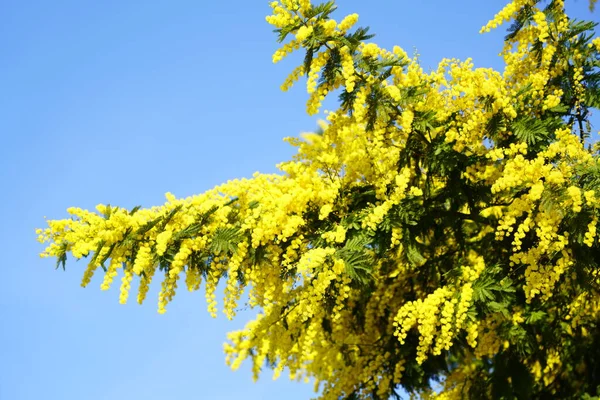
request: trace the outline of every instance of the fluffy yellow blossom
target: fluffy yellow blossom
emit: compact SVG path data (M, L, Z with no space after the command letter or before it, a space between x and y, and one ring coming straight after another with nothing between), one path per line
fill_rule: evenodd
M313 30L313 26L301 26L298 30L296 34L296 40L300 42L304 41L305 40L312 34Z
M341 33L345 33L349 30L355 25L358 20L359 16L359 15L355 13L353 14L347 15L339 24L337 27Z

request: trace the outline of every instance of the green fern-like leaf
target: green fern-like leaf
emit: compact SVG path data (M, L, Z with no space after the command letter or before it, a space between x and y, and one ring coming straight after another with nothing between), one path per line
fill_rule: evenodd
M215 254L228 253L234 253L237 249L237 245L242 237L241 237L239 229L234 227L229 228L218 228L213 236L210 248Z
M547 315L547 313L543 311L536 311L532 312L527 316L525 321L526 323L531 325L543 320Z
M373 262L373 258L369 251L370 239L368 236L360 234L353 237L346 242L343 248L336 251L335 256L344 261L346 268L346 272L353 280L362 284L366 284L370 279Z
M418 267L424 265L427 260L422 254L417 243L415 242L409 244L406 249L406 256L409 262L413 265Z
M304 14L305 19L310 19L314 17L318 17L318 19L324 19L326 18L337 9L334 1L330 1L316 5L314 5L308 10Z
M543 121L537 118L527 116L522 118L521 118L514 123L513 126L515 136L521 141L525 141L528 145L532 145L548 136L548 132L546 127Z

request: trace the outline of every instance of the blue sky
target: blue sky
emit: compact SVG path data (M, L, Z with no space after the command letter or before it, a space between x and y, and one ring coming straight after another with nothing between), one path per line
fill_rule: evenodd
M168 1L1 0L0 5L0 183L2 188L0 241L2 260L2 288L0 299L0 400L85 400L180 399L307 399L314 395L310 385L289 382L285 376L274 382L267 370L257 384L252 383L248 365L233 373L225 366L222 346L226 332L244 326L248 313L230 323L222 314L215 321L206 313L203 292L181 292L163 316L156 313L156 289L144 305L118 305L118 284L110 292L99 291L99 275L86 290L79 287L83 263L69 263L66 272L54 270L53 261L37 257L42 248L35 240L34 228L43 226L44 218L64 218L68 206L92 208L100 202L128 207L162 204L167 190L180 197L198 193L228 179L251 176L255 171L275 172L274 165L289 158L294 151L280 139L316 128L316 119L304 114L306 95L302 84L285 94L278 87L299 60L298 56L273 66L270 55L276 48L275 38L264 18L270 10L265 1L204 2L185 0ZM416 48L426 69L444 57L473 58L476 66L501 68L499 53L503 31L479 36L478 29L506 2L473 0L373 1L339 0L338 20L352 12L360 13L359 25L371 25L377 43L390 48L396 43L411 53ZM570 1L574 14L598 20L587 12L587 0Z

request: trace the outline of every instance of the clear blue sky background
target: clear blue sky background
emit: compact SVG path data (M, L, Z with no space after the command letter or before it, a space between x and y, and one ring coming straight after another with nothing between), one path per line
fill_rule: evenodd
M316 128L316 118L305 116L305 92L302 84L285 94L278 87L300 57L273 66L270 58L277 45L264 17L269 11L266 1L170 1L0 0L0 182L2 190L0 217L1 290L0 295L0 400L267 399L306 399L312 397L312 387L281 378L273 383L270 370L254 385L247 365L233 373L225 366L222 346L226 332L243 326L249 314L229 323L222 314L215 321L206 314L203 292L180 292L166 315L156 314L156 289L144 306L118 304L118 284L109 292L100 292L98 275L86 291L79 286L84 263L69 263L66 272L54 270L53 261L37 257L42 248L35 240L34 228L44 226L43 217L63 218L69 205L92 208L100 202L128 207L163 204L165 191L187 197L234 177L250 177L254 171L273 172L275 163L288 159L293 151L280 139ZM401 45L410 53L417 48L425 67L433 67L442 57L474 58L476 66L501 68L499 53L503 31L479 36L478 29L506 2L499 0L474 0L374 1L339 0L338 20L348 13L359 12L361 25L370 25L377 36L376 41L383 46ZM587 0L570 1L576 15L599 19L587 12Z

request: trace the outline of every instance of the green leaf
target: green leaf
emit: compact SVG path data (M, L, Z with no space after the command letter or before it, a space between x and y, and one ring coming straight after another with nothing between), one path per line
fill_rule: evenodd
M307 48L303 63L305 74L307 77L309 74L311 69L311 65L314 57L315 49L311 48Z
M330 1L316 5L312 5L310 9L304 12L304 17L306 20L310 19L314 17L319 17L320 20L326 18L337 9L334 1Z
M289 25L286 26L282 28L277 29L273 30L278 34L277 41L278 43L282 43L291 32L295 31L300 28L303 24L302 22L298 22L297 24Z
M103 213L104 218L107 220L110 218L112 211L112 209L109 203L106 207L104 212Z
M103 240L101 240L99 241L93 256L89 263L89 265L93 265L96 261L105 243L105 241Z
M179 205L177 206L171 210L169 212L164 218L162 222L162 229L160 230L164 230L165 228L177 212L178 212L182 209L183 205Z
M543 120L529 116L525 116L520 118L513 123L513 129L515 136L521 141L525 141L528 145L532 145L548 137L549 133L546 125Z
M409 262L413 265L419 267L425 264L427 260L421 253L419 250L418 246L415 241L414 243L409 244L406 249L406 255Z
M175 241L192 238L196 237L201 230L204 225L202 222L197 222L190 225L184 229L178 232L173 235L173 240Z
M129 213L129 215L134 215L141 207L141 205L139 205L132 208L132 209Z
M109 248L109 249L106 253L102 258L100 262L100 265L104 266L104 264L110 257L113 251L117 244L118 243L113 243Z
M491 288L496 282L492 279L488 277L485 278L481 278L476 281L473 286L473 299L478 302L482 302L493 301L496 299L494 294L491 293Z
M65 267L67 259L67 243L63 243L60 247L59 254L58 252L57 258L56 269L58 269L61 265L63 270L67 269Z
M144 235L159 223L162 219L162 217L158 217L153 220L151 220L146 223L137 229L136 234L137 235L143 236Z
M566 113L570 108L566 105L560 104L556 106L548 109L547 110L547 111L555 113Z
M212 240L210 246L211 251L216 254L229 253L234 253L237 249L237 245L242 238L240 234L239 228L232 227L230 228L218 228L213 235Z
M357 47L360 43L370 39L374 37L374 34L368 34L369 27L359 27L351 34L346 34L345 38L348 42L349 48L353 49Z
M370 280L372 276L371 272L373 264L373 257L369 251L370 241L371 240L366 234L358 234L346 241L345 246L335 252L335 256L344 261L346 268L346 272L353 280L365 285Z
M525 322L530 325L534 324L537 322L541 321L546 318L547 313L543 311L534 311L527 315Z
M507 305L503 303L499 303L494 301L491 301L487 303L488 308L492 311L497 313L501 313L505 318L510 319L511 317L509 311L508 313Z

